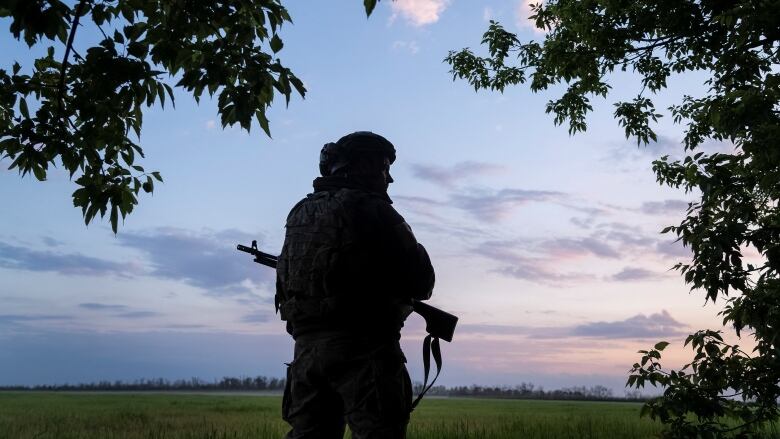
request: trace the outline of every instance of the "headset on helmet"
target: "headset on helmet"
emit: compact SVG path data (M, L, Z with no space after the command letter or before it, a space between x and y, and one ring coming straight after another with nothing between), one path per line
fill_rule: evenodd
M396 152L392 143L382 136L369 131L358 131L340 138L337 142L325 144L321 150L319 165L321 176L329 176L346 166L355 158L364 155L376 154L384 156L388 158L391 164L396 160Z

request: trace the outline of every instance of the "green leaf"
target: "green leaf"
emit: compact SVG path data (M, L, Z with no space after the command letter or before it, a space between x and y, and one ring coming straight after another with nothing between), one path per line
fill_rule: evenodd
M261 127L267 135L269 137L271 137L269 122L263 110L259 110L254 114L256 114L256 118Z
M371 17L370 16L375 8L378 1L379 0L364 0L364 6L367 17Z
M274 34L271 40L270 41L270 47L274 53L278 53L283 47L283 43L281 39L277 34Z
M46 179L46 169L42 166L41 165L36 163L37 164L33 164L32 169L33 174L39 182L40 181L45 181Z
M19 102L19 106L20 112L26 119L29 119L30 117L27 103L25 98L20 98Z
M659 351L663 351L670 343L665 341L662 341L655 344L654 348Z
M143 185L144 190L148 193L152 193L154 190L154 182L151 176L146 176L146 181Z
M117 233L118 221L118 206L113 204L112 203L110 217L110 222L112 229L115 235Z

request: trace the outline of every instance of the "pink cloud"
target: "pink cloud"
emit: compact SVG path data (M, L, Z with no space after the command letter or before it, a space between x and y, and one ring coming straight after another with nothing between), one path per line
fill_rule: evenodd
M539 34L544 34L545 31L536 27L535 22L528 18L534 14L531 6L538 3L542 3L542 0L520 0L516 10L516 24L522 29L527 29Z
M448 7L450 0L396 0L390 3L393 10L392 19L400 15L416 26L423 26L437 22L442 12Z

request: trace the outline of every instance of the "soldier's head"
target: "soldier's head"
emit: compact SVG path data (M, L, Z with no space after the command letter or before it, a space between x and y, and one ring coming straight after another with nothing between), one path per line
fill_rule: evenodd
M394 145L382 136L368 131L358 131L340 138L337 142L324 145L321 151L319 164L320 172L323 176L342 176L362 182L382 190L386 190L389 184L394 181L388 169L396 157Z

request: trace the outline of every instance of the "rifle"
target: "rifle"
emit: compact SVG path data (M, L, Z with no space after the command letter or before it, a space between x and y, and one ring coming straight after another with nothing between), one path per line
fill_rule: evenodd
M424 371L425 378L421 392L413 403L411 409L415 408L425 394L433 385L440 373L442 361L439 343L439 338L451 343L458 317L418 300L412 299L412 310L425 319L427 335L424 340L423 349ZM238 244L237 250L248 253L255 256L254 262L276 269L278 262L278 257L261 251L257 248L257 243L254 239L250 247ZM430 366L430 357L432 353L437 366L437 373L429 385L428 378Z
M422 316L426 323L426 331L433 336L451 343L458 318L458 317L418 300L412 300L413 311ZM254 262L276 269L278 261L278 257L261 251L257 248L256 239L250 247L239 244L237 250L251 254L255 257Z

